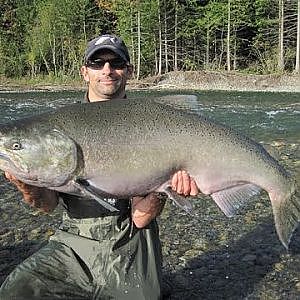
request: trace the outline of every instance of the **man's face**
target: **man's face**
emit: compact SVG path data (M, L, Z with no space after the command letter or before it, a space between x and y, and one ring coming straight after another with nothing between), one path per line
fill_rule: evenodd
M91 61L81 68L81 72L85 81L89 83L89 99L91 102L109 99L118 98L123 98L125 95L125 88L127 80L132 74L132 66L125 63L125 61L123 65L121 58L114 53L110 51L102 51L95 54L91 59Z

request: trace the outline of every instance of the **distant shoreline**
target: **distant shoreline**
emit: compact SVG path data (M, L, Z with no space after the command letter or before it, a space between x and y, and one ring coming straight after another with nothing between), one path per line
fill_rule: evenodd
M171 72L162 76L149 77L140 81L136 81L136 88L154 89L152 90L161 89L178 89L182 90L186 89L193 90L212 90L235 91L246 91L269 92L292 92L296 93L300 92L300 75L285 75L287 74L279 75L275 74L271 75L252 75L239 73L196 71L188 71L184 72ZM134 81L132 81L130 86L134 87Z
M128 90L212 90L235 91L279 92L289 92L296 93L300 92L300 75L275 74L269 75L253 75L230 72L196 71L180 71L176 72L171 72L166 74L149 77L139 80L131 79L128 83ZM54 83L45 81L38 83L31 83L23 79L19 81L18 80L2 79L0 85L0 91L62 91L66 90L83 91L86 89L86 84L81 80L71 80L61 83Z

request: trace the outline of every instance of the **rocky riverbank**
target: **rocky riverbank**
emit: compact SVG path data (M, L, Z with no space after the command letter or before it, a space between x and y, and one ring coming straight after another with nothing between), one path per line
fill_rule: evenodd
M164 292L166 300L180 299L225 300L260 299L289 300L300 299L300 229L294 235L289 252L279 242L275 232L274 223L270 203L265 193L256 199L236 217L229 219L224 216L209 197L197 200L193 199L196 208L193 216L187 215L168 201L162 215L159 219L164 260ZM29 208L21 201L20 195L1 175L0 182L2 192L0 199L0 215L1 219L0 232L0 284L15 266L35 251L43 244L59 225L62 210L61 206L51 214L43 214ZM287 144L281 140L272 144L279 150L281 163L297 175L299 184L300 149L298 144Z
M142 89L159 90L166 89L170 90L174 89L189 90L215 90L238 91L254 91L277 92L300 92L300 75L275 74L267 75L257 75L245 74L234 72L193 71L180 71L176 72L170 72L166 74L157 76L152 76L138 80L132 79L128 81L128 90L138 90ZM48 91L71 90L85 90L87 85L81 80L70 80L66 79L64 82L58 83L48 82L32 83L23 79L20 81L1 78L0 90L16 90L20 91L25 90L44 90Z
M234 91L248 91L283 92L300 92L300 75L253 75L230 72L194 71L187 71L185 72L171 72L164 75L146 78L140 81L136 81L132 80L129 85L133 88L167 89L219 90Z

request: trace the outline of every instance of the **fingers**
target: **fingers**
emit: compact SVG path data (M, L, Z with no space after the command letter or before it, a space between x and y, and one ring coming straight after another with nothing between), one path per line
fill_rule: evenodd
M190 189L191 187L190 194L192 196L196 196L199 192L199 190L195 181L192 177L191 180Z
M10 182L14 184L17 188L23 195L24 200L30 204L32 204L33 200L32 200L30 195L32 194L35 188L35 187L30 186L19 180L14 176L7 172L5 172L5 176Z
M185 195L186 196L190 194L191 188L190 181L190 177L187 172L183 171L181 171L181 179L182 177L181 182L182 180L181 189L181 194Z
M144 197L133 197L132 200L132 219L135 224L137 228L142 228L148 225L151 221L152 220L160 214L164 205L164 202L162 203L155 193L151 193Z
M24 201L31 206L45 212L49 212L53 211L58 204L58 197L56 192L42 188L37 187L28 185L19 180L8 172L5 172L5 176L11 183L15 184L17 188L23 195Z
M173 175L171 182L172 188L172 189L178 193L178 194L182 194L187 195L190 193L190 178L188 174L184 171L179 171Z
M4 174L6 178L6 179L10 180L10 181L14 179L15 177L8 172L6 171L5 170Z
M7 172L5 172L5 177L12 183L22 192L23 192L24 188L26 191L26 184L19 180L14 176Z
M179 171L173 175L171 182L172 188L172 189L178 193L178 194L182 194L186 196L189 195L191 190L190 185L190 177L187 172L183 171Z
M135 206L136 205L144 199L144 197L140 196L136 196L132 197L133 206Z
M171 184L172 190L177 191L178 179L178 175L180 171L176 173L175 173L172 178L171 180Z
M139 196L136 196L132 197L132 205L133 207L145 212L150 213L150 211L153 211L154 213L152 214L155 214L155 212L161 205L161 201L160 200L155 193L151 193L143 197Z
M198 188L194 179L190 177L188 173L185 171L179 171L173 175L171 182L172 189L178 193L187 196L189 195L194 196L198 194L199 192Z
M19 180L14 176L11 174L7 172L4 173L7 180L8 179L11 183L15 184L19 189L19 187L22 188L25 184Z

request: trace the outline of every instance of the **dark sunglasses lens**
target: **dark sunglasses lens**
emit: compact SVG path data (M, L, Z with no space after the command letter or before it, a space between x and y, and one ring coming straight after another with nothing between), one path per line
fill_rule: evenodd
M105 64L105 61L102 61L99 60L95 61L88 61L86 65L88 67L94 69L99 70L103 68Z
M116 59L109 61L111 67L115 69L121 69L125 68L126 64L126 62L124 60L120 59Z
M106 60L95 59L97 60L89 61L88 61L86 65L91 68L94 69L101 70L104 66L107 61L110 64L111 68L116 69L121 69L125 68L126 64L126 63L124 60L120 59L115 59L104 61Z

